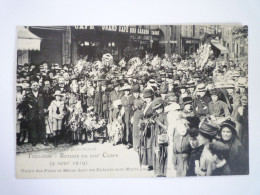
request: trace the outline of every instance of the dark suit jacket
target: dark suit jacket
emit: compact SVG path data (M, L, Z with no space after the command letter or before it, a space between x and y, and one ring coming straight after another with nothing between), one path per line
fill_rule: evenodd
M70 87L68 85L64 85L64 87L62 91L61 88L59 85L56 85L54 89L54 91L58 90L62 92L62 93L66 93L70 92Z
M27 108L27 112L26 114L29 120L36 119L42 119L44 116L44 101L43 96L40 92L36 98L32 92L29 92L25 98L24 103Z
M110 91L110 98L112 105L114 101L118 99L121 99L122 94L123 93L118 91L117 93L114 89L111 93Z

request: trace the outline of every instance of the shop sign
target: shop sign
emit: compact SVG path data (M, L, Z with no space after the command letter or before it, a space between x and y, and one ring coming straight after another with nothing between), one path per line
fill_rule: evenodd
M110 31L115 32L128 33L132 34L147 35L154 35L159 36L160 32L161 31L155 30L151 30L142 28L126 26L87 26L83 25L81 26L75 26L74 28L78 30L95 30Z
M185 43L189 44L196 43L200 43L200 40L185 40Z
M158 30L151 30L151 35L154 35L159 36L160 35L160 31Z
M171 44L177 44L177 41L175 39L174 41L170 41Z
M87 30L88 29L95 30L95 27L93 26L88 26L83 25L79 26L75 26L74 28L76 29Z

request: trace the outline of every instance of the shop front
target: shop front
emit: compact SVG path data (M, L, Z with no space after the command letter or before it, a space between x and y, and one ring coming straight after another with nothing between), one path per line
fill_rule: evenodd
M182 55L186 55L187 56L191 55L196 52L199 47L199 45L201 42L201 40L199 39L194 38L190 38L182 37Z
M229 50L220 43L215 41L211 41L211 46L213 47L211 47L213 51L215 57L218 57L227 58L229 53Z
M41 40L42 39L31 32L26 28L22 26L19 26L17 29L17 64L19 65L23 65L26 63L30 63L30 59L29 56L30 52L35 51L40 51Z
M55 64L62 65L68 63L70 63L70 38L71 40L70 33L70 28L65 26L51 26L47 27L47 26L43 27L39 26L33 26L28 29L33 33L41 38L41 44L40 51L34 51L30 52L30 57L31 61L30 63L38 65L42 63L43 61L47 61L49 65Z
M72 63L84 56L88 55L88 59L94 59L100 58L100 54L106 52L111 53L115 59L119 59L123 56L123 52L126 47L130 47L137 48L144 50L148 50L151 46L150 41L154 38L152 37L158 36L159 33L154 31L137 26L75 26L71 27L72 39Z

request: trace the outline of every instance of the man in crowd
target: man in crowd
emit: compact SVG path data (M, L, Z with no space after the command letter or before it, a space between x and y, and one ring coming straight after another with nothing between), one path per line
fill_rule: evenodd
M32 144L32 146L36 146L36 144L40 142L44 145L48 145L46 142L45 132L44 117L44 101L43 96L39 91L39 86L38 81L32 81L31 83L31 87L32 91L26 95L24 102L25 105L28 109L28 124L30 132L30 136Z

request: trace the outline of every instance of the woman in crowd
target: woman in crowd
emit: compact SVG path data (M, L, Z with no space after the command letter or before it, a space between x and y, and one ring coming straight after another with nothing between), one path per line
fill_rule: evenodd
M141 132L140 141L139 155L141 159L140 160L142 164L148 166L148 169L151 170L153 169L153 151L154 129L154 125L153 120L154 116L154 112L152 108L153 98L154 100L154 94L152 90L151 89L147 89L143 91L143 96L145 103L146 103L142 112L142 118L140 122L140 128Z
M230 120L229 120L222 122L220 129L220 141L224 143L228 148L228 156L227 161L229 165L231 170L231 174L234 175L248 174L248 164L247 166L248 161L246 151L245 149L239 140L237 134L236 127L236 123Z
M167 130L168 124L167 117L167 113L164 112L164 109L163 100L159 98L156 100L153 105L153 109L156 113L156 117L154 119L155 126L154 127L154 141L153 145L154 153L154 162L153 166L154 170L156 176L161 177L165 177L166 175L167 169L167 165L168 149L167 151L168 145L168 139Z
M178 121L176 127L175 126L175 131L173 137L173 160L174 166L176 170L176 175L179 176L186 176L186 174L188 167L188 159L191 148L189 141L188 132L188 123L186 119L183 119Z
M199 131L198 138L199 146L203 146L203 150L199 161L195 161L195 174L199 176L208 176L212 175L214 161L212 153L209 150L209 144L213 142L211 141L216 137L218 130L217 126L213 123L211 121L211 123L204 121L201 125L198 131Z
M137 85L136 85L132 87L132 92L135 99L134 100L133 109L134 113L132 119L131 119L132 121L131 122L133 126L133 147L135 151L138 151L138 149L140 146L140 132L139 125L142 114L143 104L144 106L144 101L140 96L140 87Z

